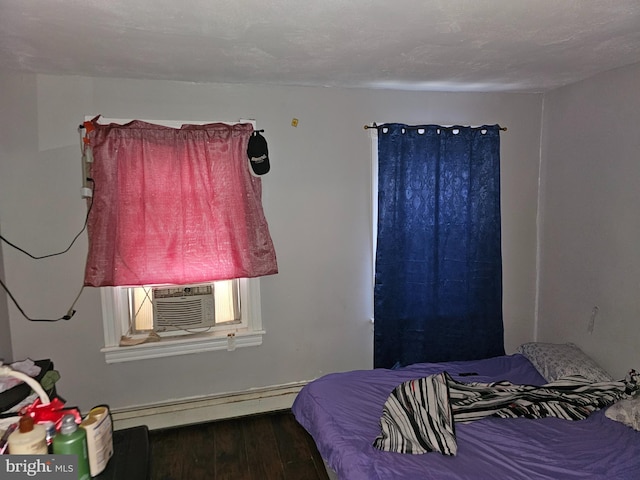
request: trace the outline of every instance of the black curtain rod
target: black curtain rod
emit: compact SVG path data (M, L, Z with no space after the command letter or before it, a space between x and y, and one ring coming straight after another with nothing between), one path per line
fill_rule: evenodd
M264 129L259 129L261 130L253 130L254 134L255 132L262 133L264 132ZM85 128L84 124L80 124L78 128L80 129L84 129ZM366 126L365 128L367 128Z
M412 125L410 126L408 125L404 128L413 129L419 129L424 128L427 126L436 126L439 128L449 129L453 129L460 128L460 126L450 126L424 125ZM365 125L364 128L365 130L370 129L379 129L386 126L386 124L377 125L375 122L371 125ZM507 131L507 127L502 127L498 125L499 129L502 131ZM484 128L481 126L476 127L471 128Z

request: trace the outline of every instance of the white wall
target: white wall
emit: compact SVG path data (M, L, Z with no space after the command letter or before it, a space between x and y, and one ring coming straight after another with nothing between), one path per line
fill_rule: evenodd
M35 101L32 94L31 99L22 95L22 91L35 91L35 76L24 77L26 76L13 75L13 76L0 76L0 136L0 233L4 234L1 221L4 211L9 210L12 204L9 195L4 195L5 185L9 179L10 172L3 167L8 165L12 158L17 158L22 147L21 142L23 136L20 132L21 126L27 124L29 116L33 117ZM8 306L9 299L4 290L0 287L0 358L5 363L10 363L14 360ZM0 277L6 285L7 282L2 251L0 251Z
M0 290L0 362L7 364L11 363L13 360L12 349L8 308L8 298L4 290ZM2 251L0 248L0 279L5 280L4 273L4 266L2 256Z
M99 350L103 343L100 297L97 290L86 288L77 305L78 312L71 321L52 324L27 323L12 306L9 308L14 359L51 357L62 375L58 389L70 403L85 409L102 401L116 408L154 402L282 384L315 378L328 372L372 367L372 324L370 192L370 140L363 126L373 121L480 125L499 123L509 128L502 136L504 311L507 351L533 338L536 264L536 227L541 109L542 95L510 94L459 94L204 84L32 75L0 75L0 121L11 128L10 149L3 149L0 161L0 226L4 235L28 250L40 254L62 249L82 225L85 209L79 193L81 180L78 126L85 114L101 113L104 117L158 119L229 120L253 117L268 139L272 169L263 179L264 205L278 257L280 274L262 279L263 322L267 332L261 347L108 365ZM83 237L66 256L35 263L3 245L6 278L11 289L31 316L61 316L81 285L87 238ZM297 128L290 126L293 116L300 120Z
M640 329L638 325L640 314L640 145L640 64L608 72L547 94L544 101L543 138L543 191L539 317L539 340L544 341L574 341L618 379L630 369L640 367ZM588 324L595 305L599 309L592 334L588 333Z

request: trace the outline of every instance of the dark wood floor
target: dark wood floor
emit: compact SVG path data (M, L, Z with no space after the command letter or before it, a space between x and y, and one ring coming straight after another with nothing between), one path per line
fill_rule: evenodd
M149 435L151 454L151 480L328 480L322 460L311 437L297 422L290 411L272 413L169 429L151 431Z

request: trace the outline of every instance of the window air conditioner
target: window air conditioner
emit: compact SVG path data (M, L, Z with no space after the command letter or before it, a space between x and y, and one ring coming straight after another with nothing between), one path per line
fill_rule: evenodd
M209 284L202 285L180 286L164 288L153 288L153 304L154 326L157 331L176 330L183 330L214 327L215 323L214 285Z

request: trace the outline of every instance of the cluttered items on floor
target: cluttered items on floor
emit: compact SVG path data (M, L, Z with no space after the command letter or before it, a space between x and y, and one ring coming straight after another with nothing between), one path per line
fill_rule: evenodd
M28 359L8 366L0 364L0 454L17 455L77 454L78 459L77 472L82 474L78 478L88 478L97 476L104 470L113 454L113 424L108 407L104 405L94 407L84 417L77 407L67 407L65 400L58 396L54 384L60 377L50 360L33 361Z

